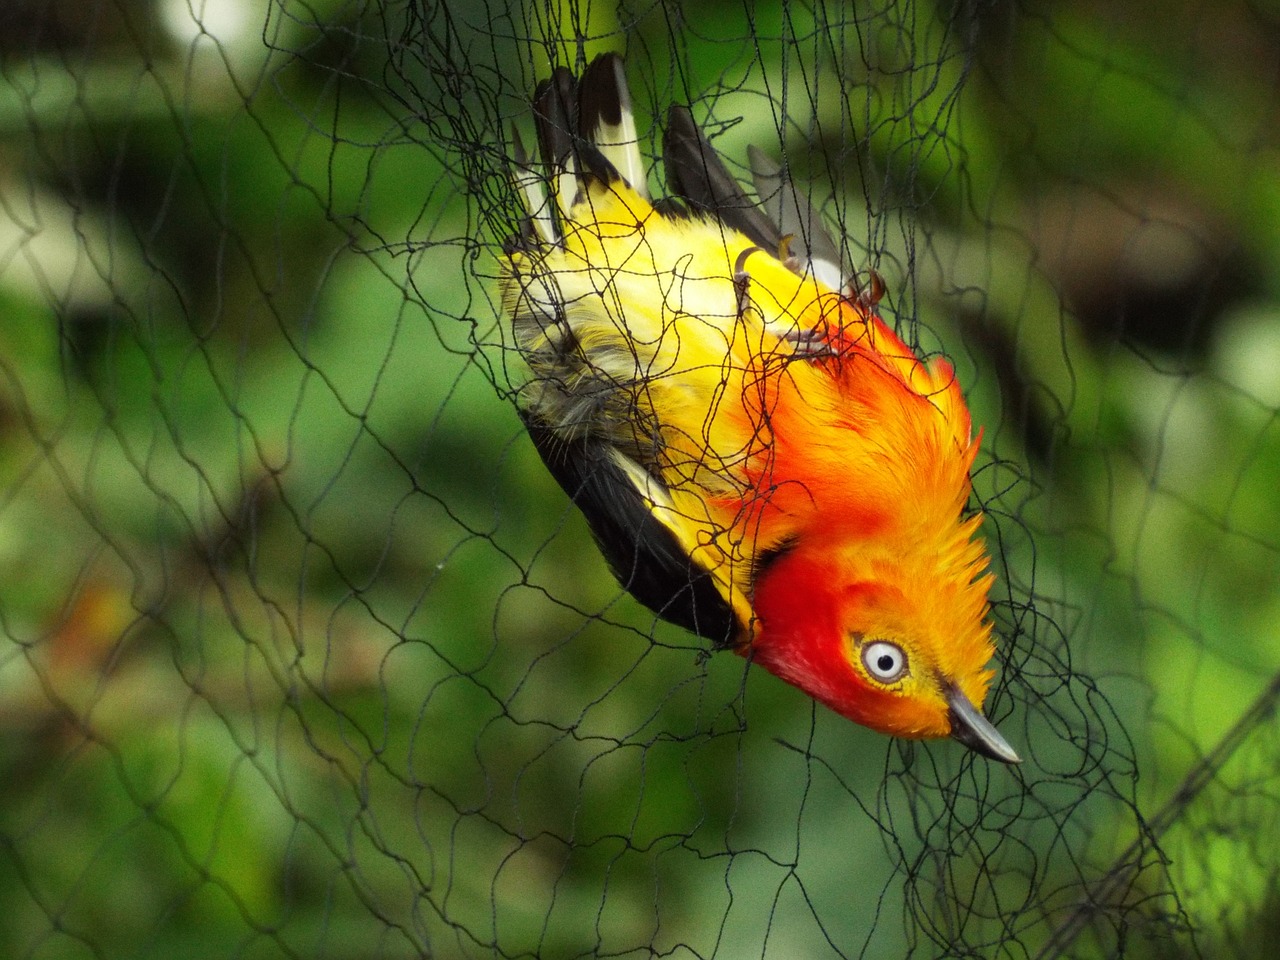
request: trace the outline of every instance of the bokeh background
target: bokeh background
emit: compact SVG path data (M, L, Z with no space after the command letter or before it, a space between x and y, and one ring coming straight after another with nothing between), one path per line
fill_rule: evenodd
M0 955L27 958L1271 956L1280 920L1280 266L1280 10L1272 3L1200 0L805 3L348 2L335 0L5 0L0 28ZM520 211L504 169L506 135L540 75L609 49L624 52L650 157L667 103L689 103L731 162L753 143L787 162L861 265L887 279L886 315L922 350L952 358L984 435L974 492L995 555L1001 678L988 709L1027 760L999 769L949 744L893 743L816 708L797 691L647 614L611 581L586 529L524 439L510 398L521 371L495 310L495 251Z

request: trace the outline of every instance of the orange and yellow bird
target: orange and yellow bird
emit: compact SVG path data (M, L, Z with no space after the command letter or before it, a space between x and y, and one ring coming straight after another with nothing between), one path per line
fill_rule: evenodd
M751 150L751 168L763 208L750 201L683 106L670 108L662 146L670 197L651 201L622 61L613 54L597 57L578 80L562 67L539 86L533 103L541 166L534 166L515 137L512 175L527 211L518 233L504 244L501 304L530 373L519 394L520 415L546 466L584 514L618 581L642 604L721 648L732 648L856 723L902 738L953 737L986 757L1012 763L1020 758L980 711L992 676L988 594L992 579L976 516L963 517L976 450L964 397L946 361L922 362L876 313L877 291L859 292L808 202L760 151Z

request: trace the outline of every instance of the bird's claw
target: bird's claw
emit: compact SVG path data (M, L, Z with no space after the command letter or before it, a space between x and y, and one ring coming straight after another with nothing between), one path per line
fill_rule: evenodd
M875 269L869 267L865 284L859 281L856 277L851 280L847 286L847 298L867 310L875 308L884 296L887 289L884 279Z
M800 359L809 359L834 356L836 352L831 346L827 325L824 321L819 327L803 328L792 326L777 336L791 347L793 357Z
M741 251L736 259L732 281L735 289L737 309L737 316L740 320L750 306L749 290L751 278L746 269L746 262L750 255L756 252L762 252L762 248L758 246L749 246Z

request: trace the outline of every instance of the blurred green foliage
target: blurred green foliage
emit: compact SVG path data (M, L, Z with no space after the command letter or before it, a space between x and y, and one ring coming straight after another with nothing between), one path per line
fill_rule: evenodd
M1280 49L1256 6L1140 4L863 5L842 21L801 5L592 7L584 22L576 5L130 3L15 5L0 20L0 557L0 955L20 957L886 956L1032 953L1270 682L1280 648L1280 385L1280 195L1273 76ZM490 152L547 65L610 48L627 52L639 109L651 122L671 100L692 102L731 159L757 142L815 180L858 259L890 280L889 312L924 349L950 355L986 434L975 490L1002 558L995 616L1007 640L996 712L1030 761L1021 773L964 764L950 745L893 745L814 708L798 693L730 656L702 659L698 642L621 597L578 518L525 442L506 390L519 377L492 300L493 247L515 208ZM1192 929L1205 955L1263 956L1277 913L1277 739L1261 726L1154 848L1078 955L1190 951ZM464 155L447 142L468 115L485 144Z

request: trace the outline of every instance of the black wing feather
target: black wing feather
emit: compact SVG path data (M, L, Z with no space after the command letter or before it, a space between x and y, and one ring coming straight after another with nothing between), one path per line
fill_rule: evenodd
M668 111L668 120L664 135L664 160L669 189L695 210L710 214L729 227L742 233L766 250L774 252L779 249L782 237L780 230L747 196L692 118L692 114L686 106L674 105Z
M521 418L545 466L584 515L598 545L619 583L637 600L660 617L710 641L716 649L732 647L743 628L709 573L689 557L673 534L650 511L644 498L612 459L610 444L593 438L566 440L534 414L521 411Z

